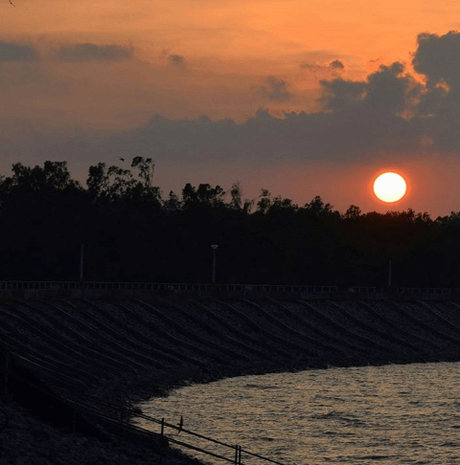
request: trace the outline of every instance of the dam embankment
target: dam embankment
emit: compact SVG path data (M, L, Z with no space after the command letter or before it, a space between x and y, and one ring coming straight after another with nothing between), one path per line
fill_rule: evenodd
M91 406L104 412L107 405L121 405L126 401L132 403L165 393L169 388L195 382L205 382L232 376L330 367L460 360L460 304L452 300L333 299L325 296L321 299L230 298L225 296L152 295L148 298L105 298L101 299L52 297L37 299L4 298L0 303L1 379L0 390L5 398L11 398L19 403L40 404L43 410L58 409L63 411L70 405ZM98 420L77 409L78 421L95 425ZM52 399L37 393L53 393ZM56 405L56 398L62 399L62 404Z

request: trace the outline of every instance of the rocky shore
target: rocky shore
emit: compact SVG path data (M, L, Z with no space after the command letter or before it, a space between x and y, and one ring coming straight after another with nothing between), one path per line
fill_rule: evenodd
M460 360L460 307L455 302L325 301L264 301L168 298L155 297L148 301L70 300L11 300L0 303L1 378L4 401L0 405L0 464L128 464L158 463L175 465L195 461L171 450L153 436L141 442L125 436L122 442L104 417L110 418L114 425L121 418L128 419L136 403L156 395L165 395L170 388L194 382L206 382L221 378L246 374L358 365Z
M3 403L0 406L0 464L23 465L83 465L87 464L136 465L144 465L161 462L165 465L178 465L187 462L192 462L170 452L162 455L157 451L153 451L149 448L131 447L127 444L119 446L90 438L80 434L65 433L41 421L36 420L28 411L14 403Z

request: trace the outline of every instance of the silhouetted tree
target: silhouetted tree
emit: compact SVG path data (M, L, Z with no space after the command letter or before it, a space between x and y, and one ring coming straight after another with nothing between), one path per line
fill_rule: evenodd
M266 189L261 189L261 193L260 193L258 202L257 203L257 211L263 214L268 212L269 209L272 203L271 193Z
M376 212L362 213L358 206L351 205L343 215L318 195L302 207L281 196L273 197L267 189L262 189L257 200L244 200L240 183L233 184L227 194L221 186L185 184L180 197L173 192L163 201L159 187L152 186L153 161L135 156L129 169L99 163L89 168L86 189L72 179L65 162L47 161L41 166L28 167L15 162L11 176L0 176L0 223L2 234L0 245L0 279L78 279L80 243L85 243L85 277L94 280L181 281L209 282L212 256L210 244L218 244L218 280L230 282L360 285L386 286L389 259L393 260L393 284L408 286L460 286L460 212L432 220L427 212L417 213L411 210L381 214Z

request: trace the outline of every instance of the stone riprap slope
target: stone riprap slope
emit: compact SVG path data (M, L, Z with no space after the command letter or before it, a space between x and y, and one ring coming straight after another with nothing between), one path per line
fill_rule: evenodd
M162 463L159 454L149 449L136 449L127 445L115 446L78 434L67 434L31 416L15 403L0 403L0 464L49 465L92 465L99 464L122 465L151 465L157 463L164 465L181 465L185 462L179 454L172 454L162 457ZM197 461L187 461L189 465L197 464Z
M19 397L21 378L27 394L36 386L38 391L48 389L59 398L107 411L127 399L134 402L165 392L168 388L191 382L204 382L224 377L255 373L357 365L460 360L460 306L454 302L335 301L320 300L296 301L261 301L206 299L155 299L147 301L133 300L118 301L60 300L7 301L0 304L0 339L3 344L3 359L9 352L11 395Z
M25 366L29 367L44 383L68 398L82 402L124 398L130 392L134 400L140 396L158 393L172 386L190 382L203 382L218 378L250 373L334 366L460 360L460 307L454 302L331 301L262 301L209 299L200 301L190 300L155 299L148 302L131 300L113 302L80 300L68 301L8 301L0 304L0 338Z

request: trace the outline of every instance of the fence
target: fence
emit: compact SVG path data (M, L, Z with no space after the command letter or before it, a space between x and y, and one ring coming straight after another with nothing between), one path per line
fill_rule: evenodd
M185 448L190 449L215 458L238 465L246 465L242 458L243 454L248 459L254 458L264 462L268 462L280 465L285 465L280 462L249 451L238 445L231 445L215 439L210 438L183 428L183 420L182 416L178 425L168 423L163 419L160 420L150 416L140 413L135 413L131 418L133 422L138 418L151 423L159 425L160 435L165 438L168 442ZM212 451L186 441L176 439L179 433L191 437L187 441L191 441L195 438L201 440L201 442L212 444L218 446L223 452ZM165 434L168 428L178 433L174 436ZM230 456L223 455L225 451L229 452Z
M79 289L96 290L110 290L159 291L163 290L170 291L208 291L237 292L252 291L275 292L293 292L324 293L337 292L338 286L299 285L278 285L256 284L215 284L193 283L160 283L138 282L119 282L89 281L82 282L74 281L0 281L0 291L5 290L75 290Z
M7 403L10 399L10 382L19 383L36 394L28 396L30 399L35 398L38 393L44 394L50 399L54 399L61 404L58 414L60 426L66 425L73 432L79 431L84 432L90 427L90 435L98 429L91 425L97 424L102 426L101 437L109 438L120 443L137 443L142 442L143 446L152 448L161 456L164 452L164 448L171 444L199 452L211 457L239 465L247 465L242 459L243 455L247 458L254 458L279 465L285 465L280 462L249 451L238 445L231 445L182 428L182 417L180 425L174 425L147 415L126 408L124 403L115 404L106 401L98 400L99 407L69 400L63 400L50 390L33 382L15 371L9 362L10 358L22 366L32 363L36 369L42 368L38 364L7 350L8 344L2 343L0 347L4 359L0 365L0 373L2 373L2 382L0 386L0 395ZM225 450L230 452L230 457L220 453L192 443L194 438L216 445ZM159 425L159 433L135 424L136 418ZM8 427L8 415L0 408L0 431ZM166 434L168 429L181 433L182 437L186 436L191 439L179 440L177 435Z
M427 295L460 295L460 288L396 288L396 292L400 294L406 294Z
M451 297L460 298L460 288L435 288L429 287L421 288L405 287L381 288L366 286L354 286L343 288L331 285L283 285L261 284L217 284L195 283L160 283L138 282L72 281L0 281L0 296L26 298L51 296L96 298L103 297L112 297L145 298L153 294L193 294L201 296L216 294L223 296L237 297L312 298L337 298L341 299L350 298L375 299L384 298L409 298L413 296L417 298L440 299Z
M239 297L262 296L282 296L295 295L298 299L305 295L315 295L330 296L339 289L335 286L280 285L246 284L216 284L194 283L159 283L137 282L119 282L87 281L83 282L73 281L0 281L0 296L24 298L44 297L46 296L98 298L103 297L147 298L153 294L191 294L201 296L216 294L223 296Z

